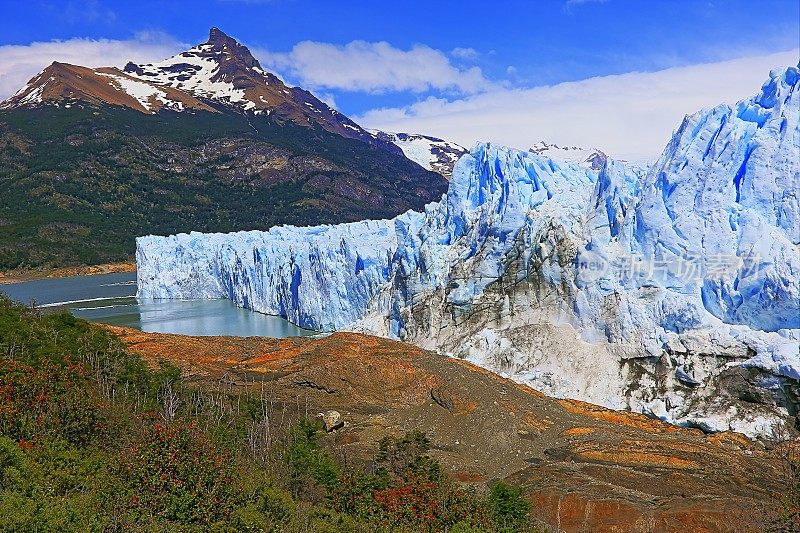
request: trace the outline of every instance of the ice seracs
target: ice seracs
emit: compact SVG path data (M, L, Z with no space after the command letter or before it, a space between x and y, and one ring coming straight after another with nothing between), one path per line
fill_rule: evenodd
M456 163L446 196L420 213L409 212L394 219L316 228L278 227L267 232L139 238L137 256L140 297L225 297L253 310L283 315L302 326L324 330L353 329L399 338L469 360L552 394L645 412L669 421L711 430L735 429L754 436L768 434L798 411L800 367L800 267L798 263L800 164L798 68L773 72L759 94L732 107L722 106L687 117L657 162L649 170L607 158L600 168L487 144L479 145Z
M650 252L655 260L670 262L680 255L703 254L706 270L714 269L713 261L732 256L738 258L737 267L704 277L701 293L705 309L727 323L742 324L765 331L800 328L800 313L797 303L800 298L800 222L798 218L800 199L800 159L797 152L800 146L798 77L796 68L773 73L759 94L732 107L725 105L687 117L644 184L642 198L636 213L640 228L636 236L643 252Z

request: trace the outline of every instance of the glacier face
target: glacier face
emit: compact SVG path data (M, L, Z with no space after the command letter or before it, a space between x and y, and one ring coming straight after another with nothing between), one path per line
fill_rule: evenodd
M686 118L644 185L641 201L635 212L639 227L636 234L640 251L669 263L674 257L701 256L709 263L715 257L733 254L742 259L742 264L717 276L706 276L701 291L705 308L726 323L742 324L769 331L800 327L800 316L797 305L800 294L800 259L797 246L800 242L800 225L798 203L800 196L800 142L798 76L797 69L789 69L779 75L775 73L757 96L731 107L724 105Z
M457 162L447 195L420 213L408 212L394 219L312 228L278 227L262 232L138 238L137 243L139 298L229 298L243 307L284 316L301 326L325 331L351 329L399 338L470 360L555 395L651 413L664 419L714 430L735 429L752 435L765 434L798 408L800 369L800 156L800 75L795 67L772 73L759 94L732 107L724 105L686 117L659 159L649 170L608 159L600 170L491 145L479 145Z
M393 219L304 228L290 226L276 227L267 232L253 231L230 234L206 234L194 232L166 237L149 236L137 239L138 297L143 299L166 298L200 299L227 298L240 306L264 313L283 316L294 323L310 329L325 331L340 329L364 315L367 304L389 277L391 258L397 253L397 228L412 231L420 226L423 214L408 212Z
M592 170L490 145L479 146L459 162L448 192L441 202L427 205L424 213L408 212L393 219L304 228L283 225L264 232L254 231L229 234L182 234L166 237L150 236L137 238L138 296L142 298L228 298L241 306L261 312L282 315L301 326L324 331L343 329L366 315L370 305L384 305L392 336L403 336L403 323L399 310L423 292L455 284L450 290L450 301L467 302L501 275L504 258L523 226L539 226L544 219L530 217L530 210L543 206L564 221L575 221L591 195L596 174ZM469 275L457 280L452 275L452 269L470 263ZM372 302L377 298L385 303Z

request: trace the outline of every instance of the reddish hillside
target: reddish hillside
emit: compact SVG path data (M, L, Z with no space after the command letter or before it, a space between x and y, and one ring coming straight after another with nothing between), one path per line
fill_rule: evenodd
M306 404L311 413L334 408L343 414L347 425L331 437L353 456L368 455L371 445L383 436L420 428L430 435L437 457L464 482L483 482L504 477L526 488L537 516L548 525L566 532L742 531L759 528L759 523L773 508L783 480L778 452L765 450L741 435L730 433L707 435L697 430L682 429L634 413L613 411L581 402L553 399L479 368L402 343L355 334L339 333L321 338L270 339L266 338L196 337L145 333L112 327L132 350L153 362L165 358L179 365L196 383L216 382L224 376L240 388L264 380L273 395L286 402Z

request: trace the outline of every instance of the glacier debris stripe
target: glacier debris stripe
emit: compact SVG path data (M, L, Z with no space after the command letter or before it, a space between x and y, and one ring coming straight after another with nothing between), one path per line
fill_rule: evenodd
M587 201L596 175L595 171L492 145L481 145L459 162L448 192L441 202L429 204L422 213L410 211L390 220L364 221L331 226L308 227L280 226L265 232L250 231L227 234L206 234L195 232L164 237L150 236L137 238L138 298L228 298L240 306L260 312L280 315L303 327L325 331L340 330L363 316L372 298L391 280L414 274L418 278L414 287L402 291L411 298L414 291L440 287L452 281L447 276L453 266L472 257L480 246L489 241L495 244L473 278L462 280L452 299L466 302L500 275L504 256L523 225L538 223L528 213L547 202L550 210L559 210L566 221L579 214Z

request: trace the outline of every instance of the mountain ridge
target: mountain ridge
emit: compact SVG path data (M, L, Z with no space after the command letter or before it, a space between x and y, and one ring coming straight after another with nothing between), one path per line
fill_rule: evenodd
M603 166L608 158L604 152L596 148L586 148L575 146L560 146L554 143L550 144L544 141L539 141L529 148L528 151L540 156L567 162L571 162L599 171Z
M467 149L455 143L429 135L397 132L387 132L371 128L368 132L379 140L386 141L398 146L403 152L406 157L417 163L424 168L438 173L449 180L455 164L460 157L469 152Z
M288 86L274 74L264 70L248 48L216 27L212 27L207 41L162 61L149 64L127 63L122 70L112 67L91 68L55 62L34 77L17 93L0 104L0 110L45 104L74 106L78 102L118 105L147 113L157 113L164 109L181 112L192 110L215 111L221 105L236 112L271 115L275 120L292 122L302 126L315 124L332 133L366 142L398 154L402 153L394 144L378 139L349 118L329 106L304 89ZM108 84L117 91L109 91Z

